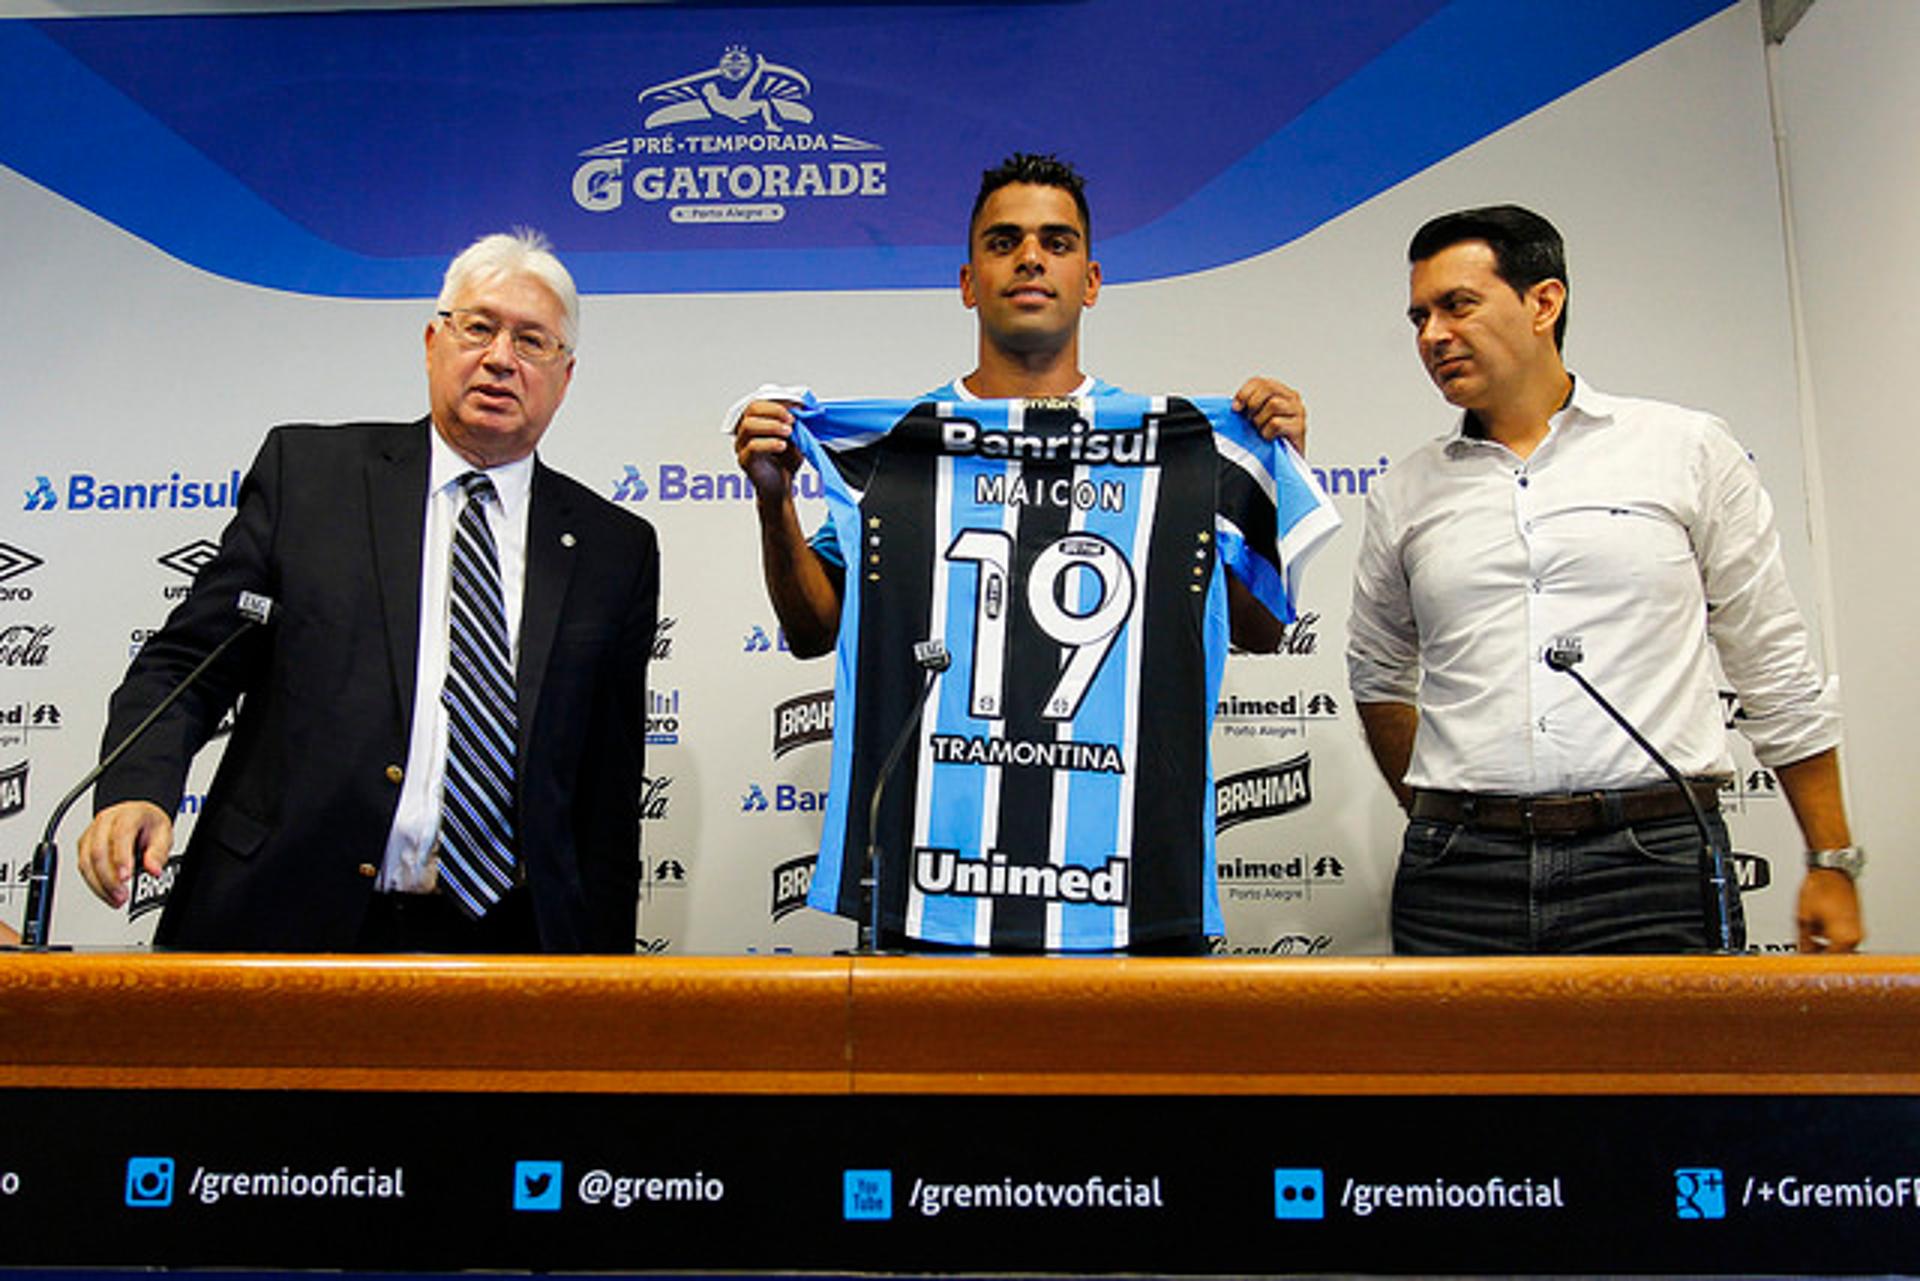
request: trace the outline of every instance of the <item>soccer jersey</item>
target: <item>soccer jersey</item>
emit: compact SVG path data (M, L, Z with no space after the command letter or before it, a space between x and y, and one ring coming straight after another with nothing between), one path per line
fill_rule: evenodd
M920 940L962 946L1095 950L1222 929L1214 882L1210 724L1228 646L1225 571L1230 569L1280 621L1291 622L1299 565L1339 523L1325 495L1293 451L1265 440L1223 400L1105 394L1047 400L809 401L797 413L796 441L823 478L831 525L847 562L837 652L835 738L828 806L810 902L821 909L864 919L863 877L870 834L881 848L881 923ZM884 755L912 714L925 680L915 643L943 640L952 666L937 678L916 736L888 785L873 833L868 814Z

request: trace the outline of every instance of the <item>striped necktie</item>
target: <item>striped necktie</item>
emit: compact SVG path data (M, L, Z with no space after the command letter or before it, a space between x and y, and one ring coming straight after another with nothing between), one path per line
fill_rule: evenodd
M465 494L451 555L449 661L441 698L448 714L448 745L440 833L439 884L469 917L482 917L516 881L515 795L516 699L497 549L484 511L487 500L498 501L492 482L481 472L467 472L459 482Z

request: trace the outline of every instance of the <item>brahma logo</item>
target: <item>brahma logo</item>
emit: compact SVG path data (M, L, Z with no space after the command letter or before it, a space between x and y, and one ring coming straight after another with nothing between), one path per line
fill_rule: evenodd
M570 181L575 205L591 213L611 213L625 207L630 195L642 209L665 209L668 223L685 226L780 223L794 201L878 199L887 195L888 168L879 143L814 127L813 84L805 73L738 44L728 46L714 66L649 85L638 92L642 132L583 149Z
M10 580L30 572L43 564L42 558L22 548L0 541L0 601L30 601L34 597L32 588L25 585L5 585Z
M773 731L772 756L777 759L802 745L831 741L834 725L834 692L829 689L801 695L778 704L773 710Z
M808 854L776 865L772 870L772 890L771 919L778 921L806 906L817 863L817 855Z
M181 865L181 858L177 853L164 867L158 876L150 875L142 865L136 864L135 880L128 906L128 921L136 921L147 915L164 907Z
M1730 854L1729 861L1734 879L1742 893L1753 893L1765 890L1771 885L1771 869L1769 860L1759 855L1736 851Z
M23 811L26 805L29 762L24 761L0 771L0 818L10 817Z
M1283 762L1238 773L1219 779L1216 784L1216 833L1223 832L1243 823L1273 817L1311 804L1310 755L1303 753Z

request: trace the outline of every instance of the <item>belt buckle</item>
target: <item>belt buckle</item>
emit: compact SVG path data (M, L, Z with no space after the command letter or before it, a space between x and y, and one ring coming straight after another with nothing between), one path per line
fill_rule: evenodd
M1528 795L1522 795L1517 800L1517 811L1521 833L1531 838L1536 835L1535 827L1534 798Z

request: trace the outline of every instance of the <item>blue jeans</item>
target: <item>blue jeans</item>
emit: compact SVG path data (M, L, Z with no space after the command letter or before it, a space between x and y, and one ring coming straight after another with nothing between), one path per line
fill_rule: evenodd
M1574 837L1538 837L1486 831L1421 819L1409 820L1391 900L1394 952L1413 955L1561 953L1672 953L1717 948L1717 927L1710 927L1700 872L1701 838L1692 818L1684 816ZM1728 868L1734 948L1744 947L1745 929L1738 889ZM1721 817L1709 813L1708 825L1723 852L1731 849Z

